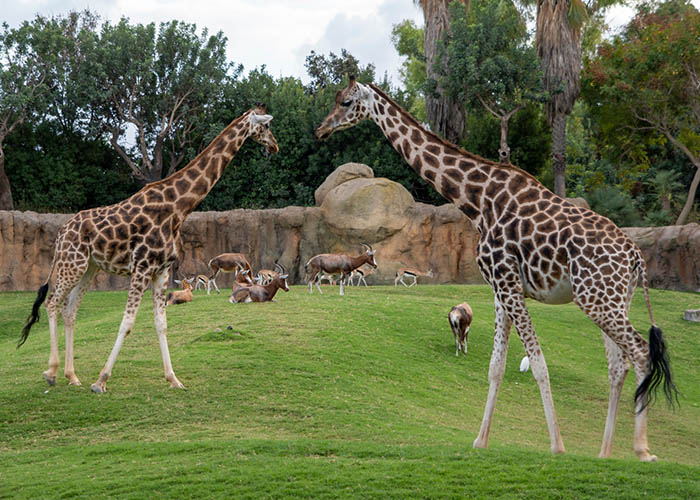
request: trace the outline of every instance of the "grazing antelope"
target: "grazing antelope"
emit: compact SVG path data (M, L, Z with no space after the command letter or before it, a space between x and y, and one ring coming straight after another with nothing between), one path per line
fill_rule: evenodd
M226 272L224 273L234 272L236 276L240 271L247 270L249 271L249 275L252 276L253 272L252 268L244 255L240 253L223 253L210 260L208 264L211 273L209 277L209 281L214 287L219 294L220 292L215 280L220 272Z
M413 268L401 268L396 272L395 285L396 287L399 281L405 286L409 288L417 284L417 277L422 276L429 277L433 277L433 273L431 268L428 272L423 272ZM404 277L413 278L413 282L411 285L407 285L403 280Z
M179 280L174 280L175 283L181 286L181 290L172 291L167 294L166 301L166 306L171 305L175 305L193 301L192 284L196 278L192 277L187 279Z
M472 310L469 304L465 302L452 307L448 316L448 317L454 337L456 349L456 356L458 356L461 350L465 356L467 354L468 342L468 335L473 316Z
M358 277L357 284L356 286L360 286L361 282L366 286L368 286L365 278L375 273L377 269L370 268L362 269L364 268L359 268L354 271L349 278L349 281L352 286L353 282L353 277L356 276Z
M351 272L363 265L367 264L376 269L377 265L374 256L375 252L370 245L362 244L366 249L366 252L358 256L349 256L345 254L320 254L313 257L306 263L307 275L313 277L309 280L310 292L311 294L314 282L319 292L322 293L319 283L321 272L332 274L340 274L340 295L344 295L344 282ZM307 273L310 266L311 272Z
M272 301L275 295L280 288L286 292L290 291L286 279L287 281L288 274L282 265L276 264L278 270L277 274L269 284L264 285L241 286L234 289L229 301L231 303L266 302Z

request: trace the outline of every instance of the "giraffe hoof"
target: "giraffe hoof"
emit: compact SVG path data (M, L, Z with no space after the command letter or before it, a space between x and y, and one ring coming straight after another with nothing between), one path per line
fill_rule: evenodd
M653 455L648 453L639 457L640 461L645 462L656 462L658 459L656 455Z
M49 372L44 372L43 375L44 379L45 379L49 386L55 386L56 382L56 377L54 374L53 376L48 373Z
M79 379L75 378L70 380L69 383L70 386L80 386L82 385Z
M102 393L106 392L106 386L100 385L97 383L93 384L92 383L91 390L92 392L97 393Z

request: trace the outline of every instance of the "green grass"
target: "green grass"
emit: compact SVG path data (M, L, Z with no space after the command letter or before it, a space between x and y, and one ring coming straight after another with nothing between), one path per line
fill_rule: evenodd
M21 350L14 349L35 293L0 293L0 498L421 498L700 498L700 362L700 327L682 320L682 310L698 307L699 295L652 290L654 315L669 344L676 382L682 394L680 410L671 411L662 399L649 411L649 442L660 463L639 464L632 451L634 375L628 376L618 418L613 459L598 459L608 399L607 369L601 333L574 305L552 306L528 303L548 364L556 408L567 455L552 457L539 392L531 374L517 371L524 352L515 332L511 336L510 354L487 450L471 449L478 431L488 388L487 374L493 338L493 298L486 286L420 286L413 288L376 287L348 289L346 297L338 297L337 288L324 287L327 293L309 295L307 287L293 287L290 293L280 292L273 304L228 304L226 295L195 294L195 302L168 308L169 344L174 369L187 390L170 390L164 378L149 296L145 297L134 328L119 356L105 395L89 392L112 347L126 300L126 292L89 292L83 301L76 327L76 371L84 386L68 387L60 366L58 384L49 390L41 376L48 359L48 329L45 311ZM456 358L446 314L451 306L467 299L476 315L470 335L468 356ZM650 324L640 292L632 305L632 321L645 336Z

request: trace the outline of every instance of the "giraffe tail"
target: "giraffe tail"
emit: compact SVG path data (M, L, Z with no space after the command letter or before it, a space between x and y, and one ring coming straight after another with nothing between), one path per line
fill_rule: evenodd
M17 345L17 348L21 347L25 342L34 323L38 321L40 316L39 311L41 304L45 301L49 287L49 283L48 281L39 288L36 299L33 305L32 310L22 331L22 333Z
M21 347L27 339L31 328L40 318L40 307L46 299L48 293L50 280L53 273L56 262L56 256L58 252L55 249L51 268L46 281L39 289L37 293L37 297L32 307L32 311L28 317L17 345L17 348ZM55 247L56 249L58 247L58 243L61 237L60 233L56 240Z
M639 254L637 264L642 282L645 299L651 322L651 327L649 333L649 371L635 391L635 403L641 402L639 412L643 411L649 404L655 400L657 388L661 386L669 404L673 409L678 403L678 391L673 381L671 366L665 339L662 331L654 322L648 291L649 287L645 261L638 250Z

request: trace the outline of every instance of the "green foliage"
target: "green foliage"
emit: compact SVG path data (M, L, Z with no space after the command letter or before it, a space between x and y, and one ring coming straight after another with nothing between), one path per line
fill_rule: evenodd
M297 285L268 304L228 304L226 296L195 292L194 302L168 308L168 340L175 372L188 389L181 391L167 389L147 292L132 331L121 350L105 395L90 394L89 385L96 379L112 347L126 301L126 292L87 292L76 322L76 371L84 386L71 388L63 377L50 389L41 377L48 355L48 328L45 313L20 351L14 346L35 296L34 292L0 294L0 369L5 385L0 394L0 498L507 498L697 498L700 490L697 445L700 394L697 326L682 320L679 311L697 306L697 294L650 290L656 322L664 329L676 381L683 395L681 411L673 411L658 401L649 411L649 445L660 460L657 464L638 463L632 449L634 375L630 373L623 388L612 459L598 459L609 389L604 347L598 327L573 304L557 306L528 302L545 356L567 455L551 456L539 391L531 374L517 371L524 350L515 332L510 335L509 355L487 450L472 449L484 409L493 336L493 294L487 286L420 286L409 289L389 287L350 288L343 298L337 292L309 295L306 287ZM468 356L457 358L446 316L451 306L467 297L474 311ZM650 325L643 294L638 290L631 307L631 322L644 333ZM58 338L63 361L63 335Z
M600 140L622 152L624 161L644 164L650 148L667 141L682 152L694 166L700 168L700 89L696 81L700 72L700 13L686 0L672 0L659 5L643 5L622 34L599 46L597 57L587 63L583 81L583 93L599 125ZM677 223L682 223L697 193L692 190Z
M612 220L616 224L621 227L636 226L640 225L641 221L638 211L630 197L616 187L611 185L605 185L586 194L585 197L589 204L592 210Z
M128 169L112 149L101 141L87 139L75 133L63 130L57 122L46 122L33 129L26 124L8 139L6 148L7 154L6 170L15 194L15 201L17 210L30 210L52 212L76 212L85 208L112 204L124 199L137 190L138 186L131 177Z
M405 20L393 26L392 31L392 42L399 55L406 58L402 63L400 70L401 79L406 91L407 110L420 122L427 123L427 117L425 95L425 90L427 79L426 60L424 52L424 29L417 27L412 20Z

